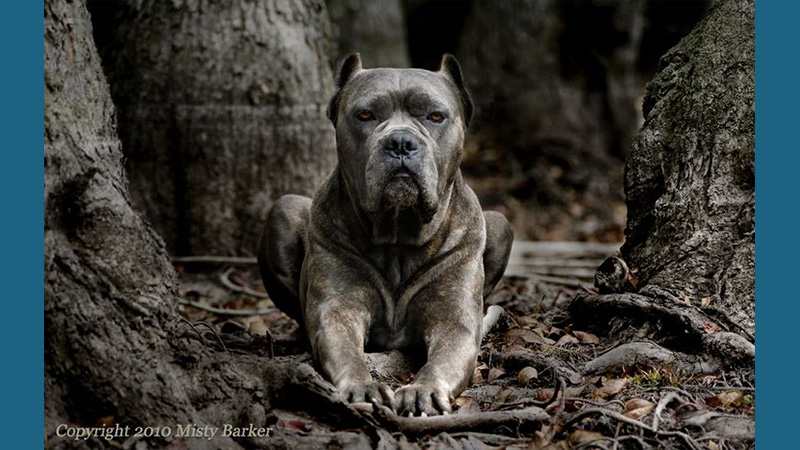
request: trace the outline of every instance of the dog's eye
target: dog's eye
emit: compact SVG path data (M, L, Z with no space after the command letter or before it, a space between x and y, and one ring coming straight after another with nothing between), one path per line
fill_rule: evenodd
M376 117L375 116L371 111L367 110L361 110L356 113L356 118L361 121L364 122L372 120Z
M439 112L433 112L427 116L427 119L435 123L441 123L445 120L445 116L443 113Z

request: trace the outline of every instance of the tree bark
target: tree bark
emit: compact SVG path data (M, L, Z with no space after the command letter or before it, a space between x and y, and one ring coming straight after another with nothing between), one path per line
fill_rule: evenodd
M310 195L333 167L336 160L333 129L324 113L334 89L330 66L331 29L323 0L232 2L204 2L189 0L181 2L138 2L119 6L111 39L101 45L114 101L119 111L119 127L130 183L132 203L143 212L166 242L168 249L176 254L247 254L254 251L268 209L281 194L292 193Z
M659 71L648 85L644 103L645 123L636 139L626 166L625 183L628 211L628 221L622 255L638 279L638 294L619 294L607 296L582 296L570 307L574 316L595 321L604 314L630 318L636 316L660 324L651 328L660 338L676 342L685 349L704 350L713 353L751 353L744 361L752 364L755 349L741 340L755 341L755 49L754 2L750 0L722 0L714 5L706 18L685 38L662 58Z
M349 54L359 53L366 67L409 67L410 63L406 35L406 26L400 0L387 0L377 2L373 0L327 0L331 21L335 27L338 45L337 53L332 58L338 68L338 63Z
M623 256L636 272L641 284L660 287L699 306L705 297L709 307L722 309L751 334L755 333L755 49L754 1L726 0L715 5L707 18L685 39L662 58L660 71L648 86L644 104L646 121L636 140L626 167L625 183L629 216Z

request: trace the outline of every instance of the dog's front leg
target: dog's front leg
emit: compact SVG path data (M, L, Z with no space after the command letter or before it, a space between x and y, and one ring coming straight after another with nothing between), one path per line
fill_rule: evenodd
M328 290L318 290L311 287L306 300L306 315L307 329L314 358L322 369L324 375L335 385L343 399L348 402L370 402L382 404L394 409L394 395L391 389L386 385L373 381L364 357L364 345L372 314L364 299L358 298L358 289L353 290L348 296Z
M467 277L453 277L454 282L441 285L427 294L409 313L422 322L423 337L427 352L427 362L416 375L413 383L397 390L395 400L399 414L408 415L432 415L451 412L451 401L467 387L473 375L479 350L482 307L482 272L468 271L470 282Z

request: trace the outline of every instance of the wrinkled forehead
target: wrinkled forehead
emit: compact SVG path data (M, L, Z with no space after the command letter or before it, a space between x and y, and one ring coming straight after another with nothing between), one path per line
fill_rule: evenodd
M343 91L343 96L347 99L347 103L367 103L388 101L404 103L408 102L430 104L438 104L443 107L455 108L459 102L454 85L444 74L420 69L381 69L366 69L359 72L348 82Z

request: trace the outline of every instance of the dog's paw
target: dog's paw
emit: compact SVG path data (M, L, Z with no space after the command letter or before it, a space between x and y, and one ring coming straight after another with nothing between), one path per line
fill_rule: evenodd
M394 410L396 409L394 401L395 396L392 390L387 385L377 382L372 381L368 382L361 382L349 383L339 388L340 394L345 402L351 403L366 402L371 403L375 403L386 406Z
M449 414L451 411L451 405L448 396L443 390L430 385L422 384L413 384L398 389L395 394L395 401L399 415L410 416L430 416L442 414Z

